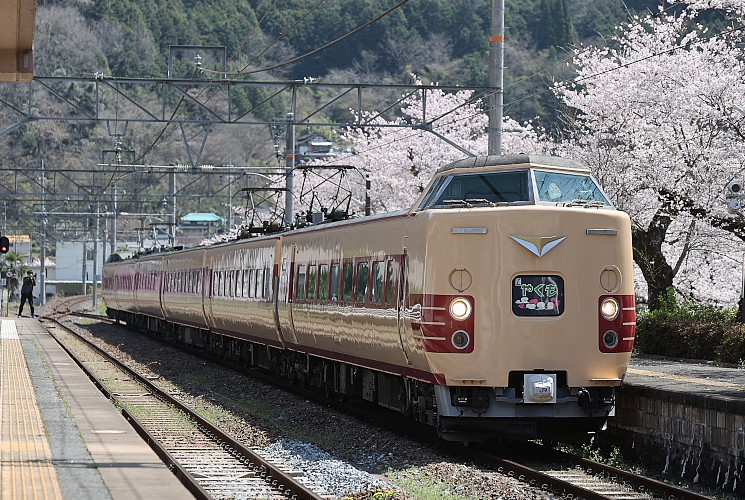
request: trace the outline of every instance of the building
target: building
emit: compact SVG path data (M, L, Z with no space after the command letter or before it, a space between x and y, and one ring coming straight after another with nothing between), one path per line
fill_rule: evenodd
M307 161L312 159L323 158L336 155L332 150L333 143L321 134L315 133L311 133L299 137L296 142L296 150L298 157L298 161Z
M185 246L197 246L206 238L208 238L217 233L224 225L225 219L213 213L191 213L182 217L179 229L180 233L177 238L178 244Z

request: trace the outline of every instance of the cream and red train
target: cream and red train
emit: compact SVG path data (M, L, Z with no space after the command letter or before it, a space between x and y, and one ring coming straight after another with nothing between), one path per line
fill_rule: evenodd
M411 210L324 224L213 246L145 256L104 265L104 298L112 317L247 364L261 366L336 394L363 398L437 426L445 439L469 441L491 436L546 437L601 429L614 411L615 390L623 380L630 359L636 328L630 225L629 216L613 208L588 170L573 161L552 157L521 155L464 159L441 168Z

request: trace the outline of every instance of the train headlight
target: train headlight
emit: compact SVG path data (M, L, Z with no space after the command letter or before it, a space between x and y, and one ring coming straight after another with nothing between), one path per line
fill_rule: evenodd
M459 330L454 332L451 338L452 345L457 349L462 350L467 349L471 342L470 335L465 330Z
M617 299L613 297L607 297L601 302L600 309L601 314L603 318L609 321L615 320L618 316L620 312L620 307L619 303Z
M604 345L608 350L613 349L618 346L619 341L619 337L618 333L614 330L607 330L603 335L602 340Z
M455 319L461 321L465 320L469 318L472 312L472 306L469 300L463 297L459 297L452 300L449 307L449 311L451 316Z

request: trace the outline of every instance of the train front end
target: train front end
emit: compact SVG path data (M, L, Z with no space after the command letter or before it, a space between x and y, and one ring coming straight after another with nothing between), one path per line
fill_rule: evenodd
M426 253L422 258L421 273L421 290L410 290L419 307L414 307L413 329L415 344L426 353L432 373L441 374L444 383L435 387L439 429L445 439L468 440L497 435L524 438L541 438L595 431L603 428L608 417L614 415L615 391L624 378L634 342L636 324L630 223L627 215L614 209L587 169L564 159L520 155L516 157L487 157L461 161L442 169L415 210L420 224L426 225Z

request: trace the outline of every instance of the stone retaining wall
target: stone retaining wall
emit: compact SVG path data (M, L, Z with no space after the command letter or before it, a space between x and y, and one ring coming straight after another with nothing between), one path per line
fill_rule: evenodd
M745 497L745 394L734 390L731 397L719 398L708 398L703 394L669 391L627 384L618 392L616 417L610 421L608 432L598 434L602 447L618 447L626 460L640 463L651 470L659 473L660 478L674 482L683 479L716 488L723 492Z

